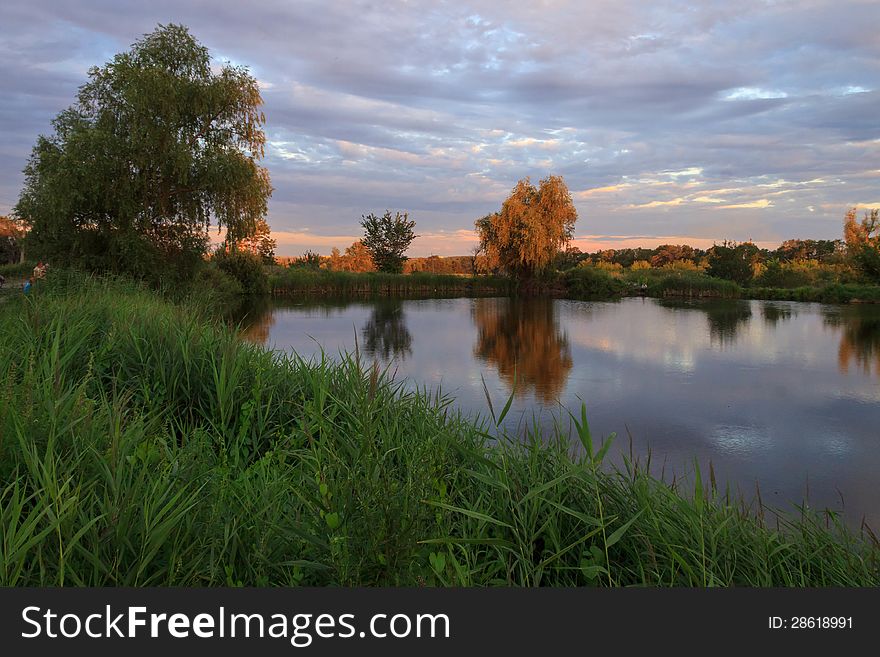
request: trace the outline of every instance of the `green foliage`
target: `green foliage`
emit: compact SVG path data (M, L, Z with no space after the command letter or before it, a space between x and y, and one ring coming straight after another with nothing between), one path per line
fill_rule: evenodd
M565 273L563 278L567 297L575 299L604 299L622 296L627 291L627 285L621 280L608 271L600 268L582 264L582 265Z
M723 244L714 246L709 250L707 274L713 277L729 280L745 286L752 278L753 274L752 264L756 261L759 250L755 245L749 242L738 244L730 242L724 242Z
M8 278L13 277L20 277L24 278L30 276L37 262L33 261L24 261L26 262L0 265L0 274Z
M0 319L0 518L0 586L297 586L301 585L612 586L880 586L880 554L868 537L849 532L835 516L821 516L806 508L778 518L762 505L756 511L702 480L699 468L670 486L647 475L648 467L627 461L619 472L602 465L610 444L592 437L583 411L571 421L582 448L573 454L567 431L528 431L523 441L489 424L464 419L444 396L407 391L387 374L347 356L306 361L251 345L223 326L204 323L187 311L124 281L97 282L55 270L31 297L8 300Z
M190 303L214 310L232 307L238 304L240 296L245 293L241 282L231 274L219 267L217 261L213 259L200 267L192 281L185 291Z
M710 277L698 272L683 271L670 274L662 270L663 276L658 280L649 284L649 293L654 296L707 297L732 299L743 297L743 290L736 282Z
M847 252L854 265L861 273L865 280L874 283L880 283L880 209L866 210L860 223L856 221L856 208L851 208L847 213L844 225L844 232Z
M749 297L756 299L795 301L821 303L846 303L857 302L880 303L880 286L852 284L840 284L836 283L820 287L777 288L771 287L753 287L748 290Z
M243 67L227 66L213 73L209 52L183 26L169 25L158 28L103 66L90 69L88 82L80 88L76 103L53 119L54 135L39 138L25 171L25 185L14 212L30 223L33 254L57 265L73 265L96 271L122 272L155 282L164 277L184 279L193 275L208 245L207 230L212 218L227 229L228 237L234 241L250 235L266 210L271 188L267 171L255 163L263 154L261 99L256 81Z
M513 281L498 277L469 277L421 272L406 275L377 272L354 272L277 267L272 269L269 280L272 291L277 294L310 294L333 295L365 294L370 295L403 294L431 295L436 294L506 294L514 290Z
M407 258L404 254L416 236L413 230L415 226L415 221L409 220L407 213L402 214L396 213L393 219L389 210L381 217L371 214L362 217L361 225L364 229L363 244L369 252L376 267L381 272L396 274L402 273L403 265Z
M287 266L291 268L298 268L315 271L319 270L321 268L322 258L318 253L308 250L302 256L291 261Z
M269 286L268 275L260 257L255 254L244 251L234 251L226 252L219 249L213 256L212 261L218 269L237 281L243 293L251 295L260 295L269 293Z

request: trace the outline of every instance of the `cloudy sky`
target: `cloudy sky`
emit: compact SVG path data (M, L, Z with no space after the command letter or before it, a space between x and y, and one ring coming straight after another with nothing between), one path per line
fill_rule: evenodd
M90 66L102 64L160 23L184 23L218 60L247 65L262 85L269 145L265 159L275 188L268 217L283 256L346 246L359 236L362 213L409 210L419 234L410 255L465 254L473 243L473 219L497 209L518 179L529 176L535 181L551 173L563 175L578 206L577 244L585 249L678 242L707 245L718 239L751 239L771 245L789 237L840 238L846 207L880 205L880 1L770 1L638 2L626 0L567 0L422 2L417 0L336 1L153 0L149 2L5 0L0 10L0 215L8 212L18 197L24 164L38 134L50 132L50 119L71 103Z

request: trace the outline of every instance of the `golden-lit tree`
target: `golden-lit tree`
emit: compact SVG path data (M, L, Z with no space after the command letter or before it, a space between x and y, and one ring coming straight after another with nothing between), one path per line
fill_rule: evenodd
M276 240L271 237L271 231L269 226L265 219L261 218L256 221L253 234L239 241L237 245L238 249L247 251L259 256L265 264L275 264L275 257Z
M345 270L355 272L370 272L377 271L371 254L363 242L359 239L350 246L346 248L345 253L346 265Z
M857 222L857 208L851 208L846 215L844 225L844 235L847 252L856 268L871 281L880 282L880 209L865 210L864 216L861 222Z
M344 254L340 254L339 249L334 247L329 257L326 262L326 267L332 271L365 272L372 272L376 271L371 254L362 241L358 240L348 247L347 247Z
M522 395L531 389L545 405L556 401L563 389L572 366L572 360L567 336L561 331L556 320L552 299L475 299L472 314L477 330L477 343L474 350L476 355L487 363L496 367L502 380L512 387L515 379L517 395Z
M566 246L572 237L577 215L570 192L561 176L550 176L540 181L538 189L526 178L519 181L503 204L500 211L477 220L475 224L482 249L491 261L497 262L499 268L507 273L523 280L528 280L545 270L553 261L558 251Z

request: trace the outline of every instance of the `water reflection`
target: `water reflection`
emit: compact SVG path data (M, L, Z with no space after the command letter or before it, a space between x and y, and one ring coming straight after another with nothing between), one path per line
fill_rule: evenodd
M748 328L752 315L750 302L733 300L702 300L692 301L686 300L664 299L660 303L663 307L682 310L691 310L704 313L707 319L711 344L723 347L732 346L738 339L742 330Z
M276 315L273 311L270 299L266 297L243 297L242 304L229 314L231 323L240 327L240 333L246 340L259 344L268 344L271 330L276 321Z
M848 373L851 365L855 365L866 374L874 373L880 375L880 308L873 307L869 308L861 307L857 308L843 308L836 312L832 311L825 312L823 318L826 326L836 328L840 333L840 342L838 352L838 365L841 373Z
M713 343L717 342L721 346L734 345L741 330L748 326L752 314L750 305L746 303L711 302L705 304L703 308L706 312L709 325L710 338Z
M774 327L781 322L784 322L791 319L794 314L790 305L782 305L771 303L764 303L761 307L762 316L766 324Z
M407 327L403 307L403 299L383 299L375 300L373 309L369 318L362 329L363 345L364 351L370 356L381 359L386 362L393 358L404 359L412 353L412 336Z
M455 398L455 408L474 415L488 414L483 380L494 400L505 397L516 379L517 395L504 422L508 431L520 431L523 419L532 417L549 429L561 407L575 411L585 402L593 436L631 436L636 457L652 452L669 472L686 473L696 457L702 465L711 459L720 480L744 491L754 490L756 480L776 505L802 501L808 480L812 506L842 510L857 523L864 514L872 526L880 528L880 505L875 494L880 453L877 437L877 415L880 408L880 306L831 306L792 302L739 301L687 302L629 299L615 303L530 299L482 299L412 300L388 299L312 300L294 297L274 300L266 313L250 307L242 328L251 339L310 358L324 350L329 356L356 348L384 361L397 357L394 370L407 387L439 389Z
M521 396L531 389L544 404L552 403L559 398L572 367L572 358L567 336L560 328L555 313L555 302L551 299L474 299L472 315L477 331L477 341L473 352L483 362L496 368L501 379L512 388L516 380L517 396Z

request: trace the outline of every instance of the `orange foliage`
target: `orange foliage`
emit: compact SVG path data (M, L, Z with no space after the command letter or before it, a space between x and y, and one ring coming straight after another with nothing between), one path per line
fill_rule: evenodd
M476 299L472 311L478 334L475 354L486 362L496 367L502 380L512 387L515 377L517 396L521 395L531 389L543 403L548 404L557 400L564 387L573 364L567 337L560 329L556 321L552 299Z

